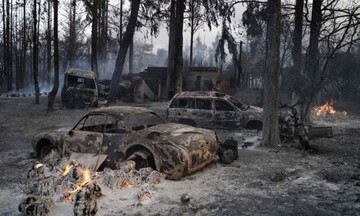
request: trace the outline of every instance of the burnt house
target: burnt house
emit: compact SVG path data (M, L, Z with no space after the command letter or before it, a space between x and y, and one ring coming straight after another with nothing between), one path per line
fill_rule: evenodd
M190 67L184 68L183 75L183 91L200 91L215 90L221 78L222 73L220 68L214 67ZM167 67L149 67L142 72L138 74L145 82L149 88L158 99L167 99ZM146 95L146 88L145 93Z

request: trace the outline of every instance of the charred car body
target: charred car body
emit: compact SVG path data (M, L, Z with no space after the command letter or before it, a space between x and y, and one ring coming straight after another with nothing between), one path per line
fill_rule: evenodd
M202 168L213 161L216 158L219 148L218 140L215 132L206 129L196 128L187 125L172 123L164 123L162 119L154 112L146 108L125 106L115 106L95 109L83 117L73 128L67 129L63 129L50 133L42 133L36 136L33 143L33 148L38 158L43 159L53 150L57 152L64 157L68 157L73 153L80 153L98 155L105 155L105 159L101 166L115 169L119 168L122 161L129 159L134 160L136 164L136 168L151 167L165 173L168 179L179 179L183 176L194 172Z
M84 107L87 105L93 106L97 106L98 102L98 87L95 74L93 71L88 71L77 69L69 68L64 74L64 83L61 95L62 101L66 107L71 108L80 107Z
M170 102L167 112L167 117L170 122L174 122L186 124L199 127L212 128L226 128L241 127L249 129L262 129L262 109L257 107L249 106L244 104L232 96L213 91L185 91L175 95Z

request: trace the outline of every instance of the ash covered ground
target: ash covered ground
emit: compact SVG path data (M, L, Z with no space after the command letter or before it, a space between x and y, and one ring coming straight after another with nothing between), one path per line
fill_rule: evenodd
M226 165L215 162L195 174L185 177L178 181L164 180L154 188L150 199L141 203L136 199L137 188L115 190L103 189L103 195L98 201L98 211L96 215L359 215L360 211L360 116L351 115L333 122L316 122L317 124L333 126L334 138L324 138L310 141L311 150L307 152L300 150L297 144L284 144L276 148L256 147L258 134L254 132L236 130L228 131L221 130L217 132L221 138L232 137L239 141L239 158L231 164ZM19 215L18 205L26 196L21 189L21 183L27 181L27 172L34 163L35 159L30 158L32 137L38 133L44 131L73 126L87 110L68 110L62 107L58 100L55 105L56 110L50 113L46 112L47 97L40 97L40 105L34 105L34 98L0 98L0 215ZM49 215L73 215L72 205L68 203L57 203ZM151 108L164 116L166 102L139 104ZM240 148L246 140L252 140L255 144L246 148ZM185 205L181 201L181 197L184 193L191 199Z

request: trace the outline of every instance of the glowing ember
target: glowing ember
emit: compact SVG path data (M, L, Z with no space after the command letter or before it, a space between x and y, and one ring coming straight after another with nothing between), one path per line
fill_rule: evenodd
M64 169L63 174L62 172L62 176L64 176L68 175L68 174L73 166L69 164L67 164Z
M72 196L75 194L88 184L91 180L91 175L90 170L87 169L82 167L78 164L77 164L73 162L71 163L66 165L63 172L60 176L64 177L65 187L63 187L67 190L64 194L64 199L68 201L72 200Z
M68 192L71 194L75 193L80 190L89 183L91 179L90 175L90 171L87 169L83 170L80 170L81 174L80 182L76 184L75 189Z
M133 188L134 186L132 184L131 185L129 181L125 180L123 180L120 185L120 188Z
M345 111L339 112L334 109L334 102L332 99L330 102L326 102L326 103L317 107L314 107L312 111L312 114L318 117L333 116L345 116L348 114Z

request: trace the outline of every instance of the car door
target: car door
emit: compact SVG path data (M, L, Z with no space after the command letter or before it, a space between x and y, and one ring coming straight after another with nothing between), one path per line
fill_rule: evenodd
M216 127L220 128L225 127L223 128L235 127L240 126L240 112L231 104L227 101L223 99L216 99L215 102L215 112L214 123Z
M104 152L103 141L104 136L104 132L106 128L107 115L101 114L90 114L83 117L79 122L68 134L64 140L64 148L73 152L86 153L96 153L100 154Z
M212 99L208 98L196 98L195 103L195 108L191 110L191 118L195 120L197 128L198 127L212 128L213 126L214 114L213 110Z
M168 110L168 119L170 122L174 122L179 123L191 125L196 125L196 119L193 118L193 114L192 114L195 108L195 99L193 98L176 98L176 99L172 101Z

